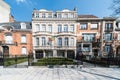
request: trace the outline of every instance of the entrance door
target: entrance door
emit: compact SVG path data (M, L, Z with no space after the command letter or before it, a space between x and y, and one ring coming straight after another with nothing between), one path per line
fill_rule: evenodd
M75 57L74 51L67 51L67 57L72 59L76 58Z
M43 51L36 51L36 59L38 59L43 58Z
M3 55L5 56L9 56L9 47L7 46L3 46Z

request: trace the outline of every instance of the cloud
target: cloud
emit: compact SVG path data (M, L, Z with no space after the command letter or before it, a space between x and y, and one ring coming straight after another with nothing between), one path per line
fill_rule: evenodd
M33 9L36 4L37 6L37 3L32 1L33 0L16 0L17 5L19 5L20 7L21 3L23 7L23 5L29 8Z
M27 1L25 0L17 0L15 1L19 4L20 3L25 3Z

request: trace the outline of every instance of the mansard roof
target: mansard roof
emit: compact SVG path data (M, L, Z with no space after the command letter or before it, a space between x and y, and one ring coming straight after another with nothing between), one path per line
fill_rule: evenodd
M93 15L78 15L78 18L99 18L97 16Z
M0 27L1 26L5 27L3 26L9 26L13 28L14 29L24 30L22 29L21 28L21 23L25 23L26 25L26 29L25 30L29 29L33 29L32 28L31 22L10 22L6 23L0 23Z

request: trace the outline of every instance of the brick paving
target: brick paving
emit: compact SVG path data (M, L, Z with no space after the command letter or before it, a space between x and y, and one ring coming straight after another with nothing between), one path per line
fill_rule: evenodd
M120 69L118 68L82 68L82 71L81 69L67 68L43 68L35 67L32 67L28 68L0 68L0 80L120 80Z

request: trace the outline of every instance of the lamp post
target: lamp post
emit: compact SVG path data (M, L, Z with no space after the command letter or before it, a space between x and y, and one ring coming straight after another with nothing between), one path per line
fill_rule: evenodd
M95 64L95 68L96 66L96 60L98 55L98 51L99 50L95 49L94 54L95 60L94 58Z
M33 58L33 54L31 49L28 55L28 66L31 66L32 64Z

